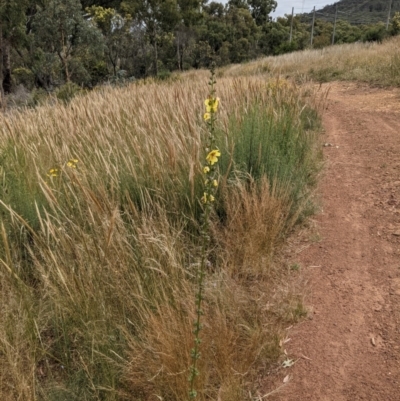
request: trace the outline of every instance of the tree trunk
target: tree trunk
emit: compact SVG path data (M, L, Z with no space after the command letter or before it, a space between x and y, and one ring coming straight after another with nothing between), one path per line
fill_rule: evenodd
M68 67L68 61L64 54L62 54L59 52L57 53L62 64L64 70L66 82L69 83L70 81L70 75Z
M114 59L112 53L111 55L111 50L109 50L108 53L108 57L112 65L113 71L113 76L116 77L117 69L117 61Z
M11 48L10 43L7 39L3 39L3 64L4 68L3 87L5 94L10 94L12 90L12 86L11 65Z
M158 54L157 41L156 28L154 24L154 29L153 33L154 37L154 59L155 67L154 72L155 70L155 76L158 76Z
M177 54L178 70L180 71L182 70L181 63L180 47L179 38L179 31L176 35L177 50Z
M65 43L65 37L64 32L65 31L61 30L61 35L62 55L59 51L58 54L64 69L66 81L68 84L70 81L70 74L68 66L68 60L69 52L67 52L67 47Z

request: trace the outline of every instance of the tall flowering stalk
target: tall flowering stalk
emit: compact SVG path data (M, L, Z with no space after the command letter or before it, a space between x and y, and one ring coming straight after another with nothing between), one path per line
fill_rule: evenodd
M210 242L209 228L210 224L210 217L216 192L218 188L218 158L222 155L215 144L215 129L216 115L219 104L219 99L215 94L215 69L212 65L209 84L210 88L209 95L205 101L205 112L203 117L208 127L208 134L205 146L205 160L202 168L203 180L204 184L203 189L203 195L200 200L203 205L202 220L200 229L201 241L201 259L197 274L196 315L196 319L194 323L194 346L191 351L192 364L190 368L189 383L190 381L189 398L192 400L197 397L197 392L195 388L196 377L200 374L197 368L197 363L200 357L200 345L201 343L200 332L202 328L201 321L201 317L203 314L202 307L204 288L204 281L206 273L206 266L208 261L208 257Z

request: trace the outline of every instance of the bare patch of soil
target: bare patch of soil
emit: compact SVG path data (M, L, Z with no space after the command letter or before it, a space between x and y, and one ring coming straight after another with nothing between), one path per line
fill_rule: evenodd
M278 374L280 382L289 375L289 381L280 391L268 398L279 401L400 401L400 89L385 90L352 84L330 83L328 106L323 118L326 133L324 150L327 166L320 188L323 210L317 217L319 238L305 243L297 257L309 282L310 294L306 302L312 308L309 319L288 330L288 341L285 346L289 359L295 361L294 365L285 369L281 368Z

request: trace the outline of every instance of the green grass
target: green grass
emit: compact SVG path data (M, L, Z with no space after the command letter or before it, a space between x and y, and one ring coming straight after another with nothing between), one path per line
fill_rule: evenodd
M78 97L68 102L0 116L0 131L4 140L0 147L1 196L0 289L0 397L3 401L25 400L147 400L158 396L166 400L182 400L187 396L193 323L195 314L195 273L199 259L198 229L200 212L202 139L206 133L202 116L207 89L207 72L184 75L172 83L139 83L116 89L107 89ZM286 325L302 316L303 307L297 289L288 290L286 270L273 260L288 233L310 210L310 198L321 163L317 131L319 122L311 98L286 81L272 83L259 78L221 78L217 84L217 94L221 99L217 140L221 151L221 182L211 226L212 247L205 286L205 301L199 378L200 400L243 401L254 388L255 378L277 360L281 352L279 344ZM68 167L67 162L72 158L79 160L75 168ZM48 171L58 168L58 176L48 177Z
M256 181L266 177L272 185L276 185L281 188L288 188L291 205L289 220L295 216L299 218L309 212L308 207L313 207L309 202L309 198L315 186L321 159L321 155L316 146L317 142L316 131L318 127L318 119L309 108L303 108L300 113L296 104L281 103L279 109L273 107L267 108L262 105L256 104L243 113L240 122L234 117L230 122L230 135L229 139L233 152L232 156L234 170L247 173ZM223 169L226 171L228 164L227 157Z

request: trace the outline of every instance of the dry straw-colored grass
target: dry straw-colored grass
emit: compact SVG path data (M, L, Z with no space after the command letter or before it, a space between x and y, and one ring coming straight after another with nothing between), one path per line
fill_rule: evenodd
M337 45L320 49L295 52L276 57L268 57L242 65L236 65L228 67L223 72L224 76L264 75L269 73L273 75L278 73L287 76L291 76L302 82L306 81L310 78L323 82L335 80L353 80L388 86L400 84L400 35L386 40L382 43L372 42Z
M193 275L199 259L196 238L202 136L206 133L202 119L203 102L207 94L207 71L183 75L177 81L164 84L152 82L134 84L123 88L104 88L73 100L67 105L42 106L33 110L15 111L0 117L0 152L2 232L0 246L0 399L5 401L26 400L181 400L186 398L190 350L193 343L192 324L195 312ZM222 177L220 197L225 213L213 217L213 246L205 292L206 304L198 386L200 399L245 400L255 376L277 359L282 327L297 318L297 297L284 282L284 274L271 258L296 220L289 189L290 182L273 183L264 177L258 185L243 173L239 175L229 153L234 147L229 137L232 124L238 124L256 102L270 112L272 125L286 117L278 104L283 101L293 124L300 128L306 95L291 85L275 86L260 77L223 77L218 80L217 89L222 105L219 116L221 149L225 149L226 163L233 175ZM76 170L65 165L70 158L79 159ZM59 168L58 177L47 177L50 168ZM301 134L310 141L315 141L310 134Z

